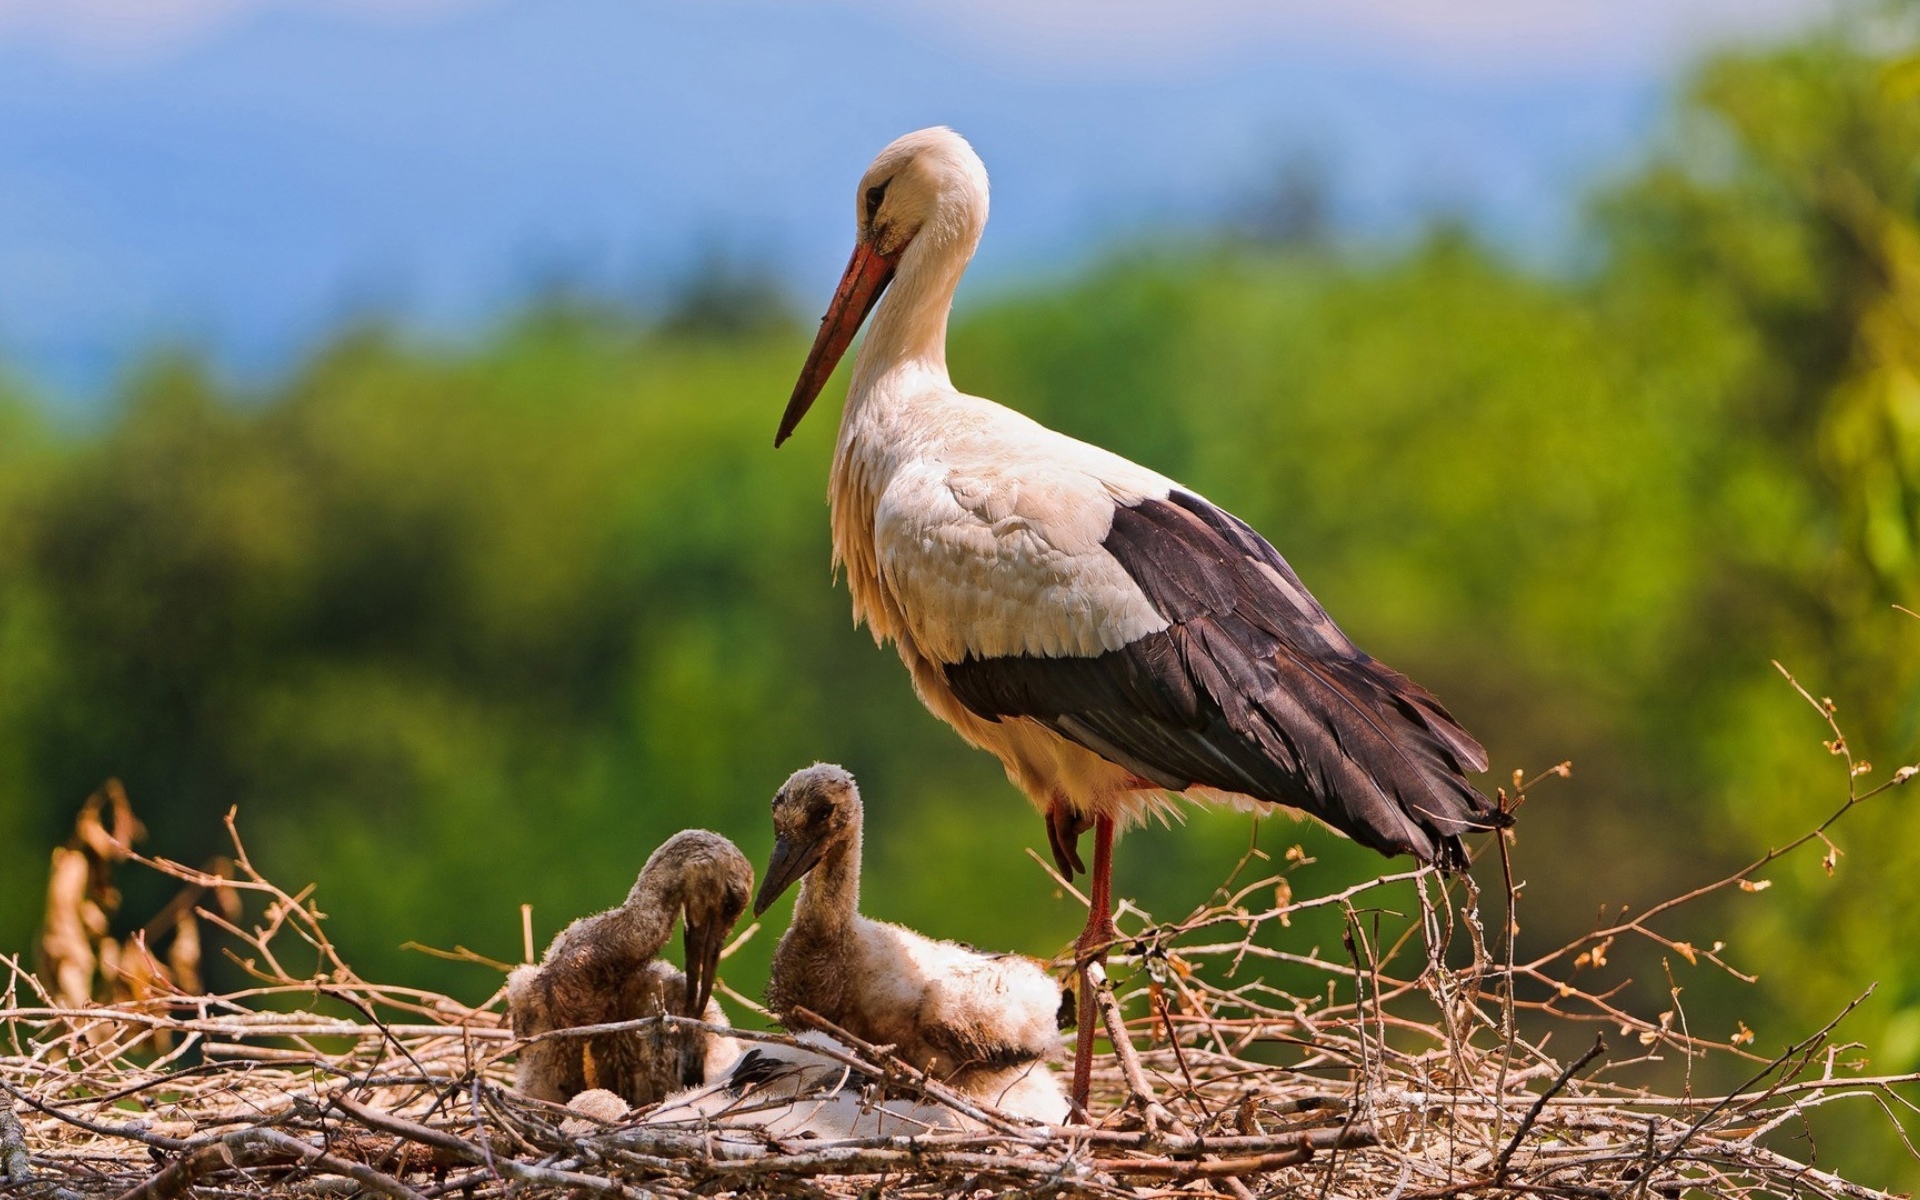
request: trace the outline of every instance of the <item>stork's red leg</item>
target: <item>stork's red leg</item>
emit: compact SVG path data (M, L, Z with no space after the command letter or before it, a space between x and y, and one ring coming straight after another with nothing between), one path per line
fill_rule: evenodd
M1078 1000L1076 1047L1071 1099L1077 1113L1086 1115L1090 1092L1093 1049L1096 1036L1096 1010L1087 968L1092 961L1104 961L1107 947L1118 938L1112 917L1111 864L1114 827L1112 817L1101 814L1094 821L1095 847L1091 878L1088 922L1076 945Z

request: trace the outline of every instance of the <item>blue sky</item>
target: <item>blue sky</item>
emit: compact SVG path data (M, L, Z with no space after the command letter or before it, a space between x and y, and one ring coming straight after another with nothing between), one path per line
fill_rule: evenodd
M804 302L826 294L848 248L854 180L890 137L924 124L949 123L973 140L992 172L995 206L973 294L1070 268L1107 245L1213 219L1303 154L1329 171L1339 225L1354 238L1394 238L1436 211L1464 214L1520 253L1548 255L1566 238L1581 189L1628 163L1654 130L1677 67L1712 42L1784 28L1818 15L1815 0L1352 0L1341 6L1201 0L1177 6L1139 0L651 3L607 0L0 0L0 361L40 391L85 409L139 353L165 341L202 346L243 377L275 372L347 318L375 310L435 336L474 330L555 278L638 296L658 294L713 250L773 266Z

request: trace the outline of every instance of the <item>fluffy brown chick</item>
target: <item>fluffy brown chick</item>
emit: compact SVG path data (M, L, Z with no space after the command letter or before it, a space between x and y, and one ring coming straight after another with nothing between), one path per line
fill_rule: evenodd
M771 801L776 845L755 903L756 916L794 882L802 880L791 923L776 948L767 998L773 1011L784 1016L803 1006L869 1042L893 1045L899 1057L976 1094L990 1095L1012 1077L1010 1072L1047 1059L1058 1047L1059 988L1037 961L1013 954L986 954L957 943L932 939L901 926L867 918L858 911L863 808L853 777L838 765L817 764L792 775Z
M514 1034L523 1038L553 1031L667 1015L696 1016L724 1025L726 1016L710 998L720 952L753 893L753 871L745 856L727 838L701 829L677 833L651 855L621 906L573 922L554 939L541 963L517 966L508 978L508 1002ZM737 1054L732 1039L665 1023L638 1030L545 1039L527 1044L518 1060L516 1089L529 1096L564 1103L586 1089L605 1088L638 1109L685 1087L698 1085ZM656 958L682 917L685 974Z

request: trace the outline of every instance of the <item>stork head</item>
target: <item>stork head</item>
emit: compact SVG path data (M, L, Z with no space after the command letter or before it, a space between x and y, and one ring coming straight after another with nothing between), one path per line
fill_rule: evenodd
M652 892L684 915L683 942L686 984L686 1016L703 1017L710 999L721 952L753 892L753 870L748 860L728 838L704 830L688 830L675 835L653 852L642 872L628 903L643 902Z
M863 176L855 193L856 248L835 292L778 428L775 447L786 441L819 394L863 322L897 274L918 275L927 263L963 266L977 244L988 213L988 183L984 165L964 138L943 126L906 134L884 148Z
M863 809L852 774L837 765L820 763L794 773L773 797L772 812L776 843L753 908L758 917L785 891L810 872L833 846L859 834Z

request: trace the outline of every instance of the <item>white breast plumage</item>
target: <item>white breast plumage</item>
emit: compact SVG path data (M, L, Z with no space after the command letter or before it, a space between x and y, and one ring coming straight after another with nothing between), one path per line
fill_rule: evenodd
M921 653L941 663L1010 655L1091 656L1121 647L1168 624L1103 546L1115 502L1167 491L1171 483L1112 455L1059 435L996 406L983 422L976 398L930 391L915 400L921 428L940 431L921 440L913 457L863 465L859 472L870 480L884 470L871 512L872 567L878 587ZM964 430L960 436L944 435L948 409L972 419L951 422ZM887 444L883 438L861 437L858 448Z

